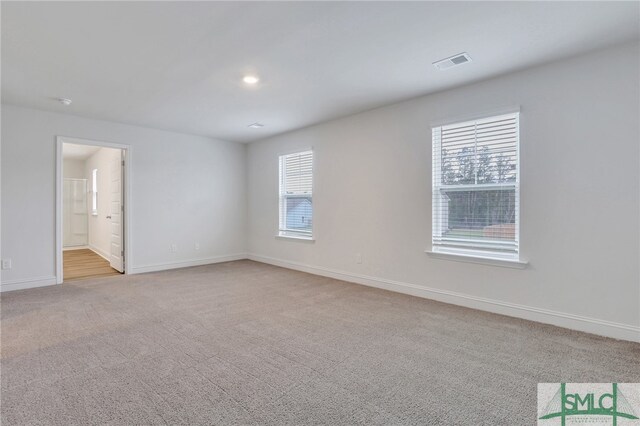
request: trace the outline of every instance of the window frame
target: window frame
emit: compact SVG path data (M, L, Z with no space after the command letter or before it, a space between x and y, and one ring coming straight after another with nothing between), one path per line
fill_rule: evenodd
M98 170L99 169L95 168L93 169L92 170L92 216L97 216L98 214L98 189L97 191L98 185L97 180Z
M313 214L314 210L313 199L313 195L315 191L315 151L311 148L307 148L278 154L278 167L279 171L278 180L278 232L276 237L281 238L304 241L314 242L314 223ZM306 154L311 153L311 194L310 192L312 217L311 224L311 230L307 232L294 229L290 229L286 227L286 200L292 198L309 198L309 196L302 194L288 194L284 193L285 183L285 166L287 157L295 155Z
M432 222L431 251L426 251L435 257L444 259L470 261L474 263L486 263L509 267L511 263L523 265L528 263L520 259L520 189L521 185L520 176L521 161L520 152L520 114L519 110L484 115L472 119L451 121L445 124L432 125L432 213L431 218ZM461 126L480 123L504 118L514 118L516 131L515 149L516 155L515 178L513 182L494 183L452 184L446 185L442 183L442 129L451 126ZM514 189L515 207L514 239L513 243L503 243L501 246L500 241L480 241L476 240L475 245L472 238L463 238L446 240L442 238L444 225L441 206L436 195L446 190L453 191L493 190ZM513 251L497 251L501 248L508 249L514 247ZM439 137L435 138L438 131Z

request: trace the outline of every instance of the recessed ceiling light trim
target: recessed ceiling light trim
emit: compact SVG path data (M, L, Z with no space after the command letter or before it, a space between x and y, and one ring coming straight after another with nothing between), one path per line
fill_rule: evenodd
M263 128L264 126L264 124L257 122L256 122L249 125L247 126L250 128L258 129L259 128Z
M464 52L435 62L433 64L436 68L440 70L444 70L460 65L471 62L472 60L468 53Z

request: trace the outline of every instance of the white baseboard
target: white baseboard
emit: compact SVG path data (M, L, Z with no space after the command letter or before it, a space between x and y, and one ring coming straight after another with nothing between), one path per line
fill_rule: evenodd
M93 245L89 245L88 247L89 249L103 258L108 261L110 261L110 257L109 253L108 253Z
M248 258L252 260L273 265L359 284L411 295L466 307L519 318L608 337L636 342L640 342L640 327L544 309L484 298L402 282L350 273L283 260L255 254L249 254Z
M0 292L4 292L16 290L26 289L46 286L55 285L57 284L55 276L47 276L43 277L39 277L27 279L19 280L3 280L0 286Z
M247 255L245 253L184 261L140 266L130 268L129 274L134 274L174 269L233 261L247 259ZM3 280L0 285L0 292L48 286L57 284L55 276L47 276L45 277L39 277L21 280ZM89 248L102 256L100 252L91 247Z
M68 251L85 249L89 249L89 246L87 245L82 245L80 246L71 246L63 247L63 251Z
M184 261L163 263L150 265L136 266L129 268L128 273L133 274L152 272L197 266L239 260L248 259L247 254L241 253L242 254L237 254L199 259Z
M255 254L237 254L185 261L131 267L129 273L133 274L158 271L247 259L282 267L341 280L452 304L552 325L613 338L631 341L640 342L640 327L587 317L505 302L421 286L413 284L345 272L288 261ZM0 286L1 292L47 286L56 284L56 276L47 276L21 280L15 280L3 281Z

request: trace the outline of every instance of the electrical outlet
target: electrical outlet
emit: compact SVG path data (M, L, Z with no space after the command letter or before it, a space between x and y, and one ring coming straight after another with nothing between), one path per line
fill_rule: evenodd
M175 244L171 244L170 249L170 251L174 253L177 252L177 245Z
M194 245L194 249L197 251L200 250L200 245L197 241Z
M362 257L361 253L357 253L356 256L356 262L357 264L361 264L362 262Z
M2 269L4 270L11 269L12 267L12 260L10 259L2 259Z

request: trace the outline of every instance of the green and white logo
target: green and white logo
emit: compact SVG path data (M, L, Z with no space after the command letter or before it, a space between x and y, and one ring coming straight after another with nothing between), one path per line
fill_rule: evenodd
M631 425L640 426L640 420L637 413L640 412L640 383L539 383L538 388L538 425L548 426L559 425L563 426L584 424L593 425L622 426Z

